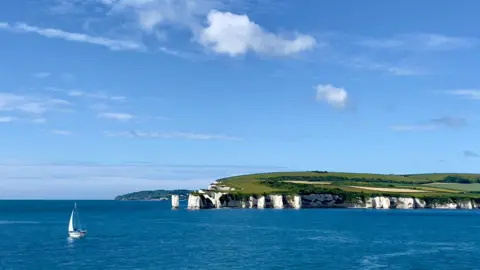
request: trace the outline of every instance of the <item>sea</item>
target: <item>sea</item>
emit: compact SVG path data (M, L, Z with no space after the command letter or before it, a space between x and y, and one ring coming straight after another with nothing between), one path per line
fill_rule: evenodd
M378 210L356 209L263 209L217 209L188 211L183 200L179 210L172 210L169 201L77 201L81 224L89 231L85 238L74 240L68 238L68 221L74 201L0 201L0 269L64 269L206 269L211 270L228 269L433 269L437 270L466 269L480 269L480 213L475 210Z

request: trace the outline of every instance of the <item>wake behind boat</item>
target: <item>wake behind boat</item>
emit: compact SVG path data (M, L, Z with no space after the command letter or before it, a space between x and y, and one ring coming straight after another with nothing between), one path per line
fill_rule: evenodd
M80 220L76 204L75 202L70 218L68 230L69 236L72 238L80 238L85 236L87 232L86 230L82 230L81 227Z

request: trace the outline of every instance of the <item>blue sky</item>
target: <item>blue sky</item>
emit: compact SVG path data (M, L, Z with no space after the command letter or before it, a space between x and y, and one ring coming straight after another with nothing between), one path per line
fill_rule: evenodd
M443 172L480 172L479 116L480 84L477 71L480 57L479 1L465 0L460 6L446 1L364 1L182 0L18 0L0 2L0 198L110 198L119 193L146 189L203 187L216 178L243 173L290 170L317 170L392 173Z

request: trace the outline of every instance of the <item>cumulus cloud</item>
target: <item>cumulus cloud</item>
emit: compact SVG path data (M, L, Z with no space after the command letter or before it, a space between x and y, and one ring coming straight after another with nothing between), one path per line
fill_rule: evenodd
M347 91L343 88L336 87L330 84L320 84L315 87L316 91L316 97L317 101L326 102L331 105L337 108L345 108L348 102L348 95Z
M444 117L434 118L423 122L418 124L410 125L396 125L389 127L395 131L428 131L435 130L443 128L450 128L455 129L463 127L467 125L467 120L464 118L458 117L442 116Z
M63 40L79 42L86 43L103 46L108 48L112 50L143 50L143 45L134 41L122 40L108 39L110 38L91 36L86 34L69 32L58 29L52 28L45 28L34 26L29 25L25 23L8 24L4 22L0 22L0 29L7 30L11 31L15 33L33 33L49 38L63 39Z
M439 34L425 33L414 33L410 34L403 34L394 36L390 38L380 39L364 39L358 42L360 45L372 48L383 49L412 50L449 50L472 47L478 44L478 40L474 38L456 37L448 36Z
M103 118L116 120L121 121L126 121L130 120L134 118L133 115L125 113L121 113L105 112L106 113L102 113L98 114L98 117Z
M103 135L109 137L128 137L135 138L133 137L144 138L149 138L170 139L175 139L175 138L179 139L200 140L238 140L241 138L234 137L218 134L208 134L185 132L149 132L139 131L131 130L133 131L115 132L107 131L103 132Z
M259 53L284 56L293 54L312 49L316 45L316 39L308 35L298 34L292 39L285 38L265 30L249 19L248 15L239 15L228 12L222 12L214 10L207 15L208 26L202 29L200 36L200 42L203 46L211 48L215 52L232 56L244 54L250 51Z

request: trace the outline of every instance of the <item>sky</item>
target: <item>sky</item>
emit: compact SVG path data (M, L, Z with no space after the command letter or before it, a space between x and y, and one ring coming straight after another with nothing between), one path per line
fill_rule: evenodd
M466 0L461 2L425 0L420 1L208 0L17 0L0 2L0 199L108 199L122 193L147 189L202 188L217 178L256 172L314 170L384 173L480 172L480 115L480 80L477 72L480 59L480 1Z

